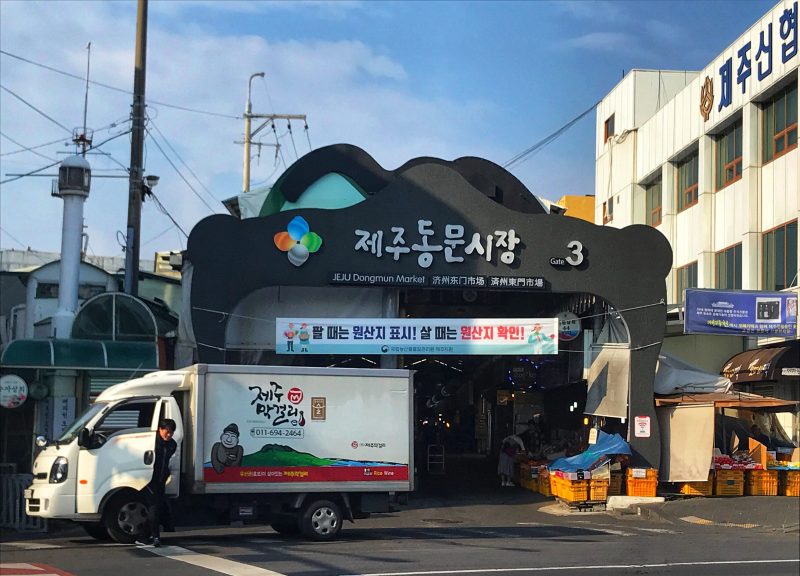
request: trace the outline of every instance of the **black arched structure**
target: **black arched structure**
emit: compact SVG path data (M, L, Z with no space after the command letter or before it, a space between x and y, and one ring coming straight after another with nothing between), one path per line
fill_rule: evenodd
M326 286L336 283L334 274L350 272L369 277L413 276L430 281L434 276L451 275L544 279L544 286L532 292L591 293L607 301L621 314L629 329L631 354L629 417L649 416L652 430L649 438L630 437L636 465L659 467L661 438L654 407L653 379L666 321L666 278L673 258L667 240L652 227L637 225L621 229L599 226L577 219L546 214L520 182L498 165L482 159L462 159L452 162L435 159L417 159L392 172L382 170L366 152L353 146L337 145L315 150L297 161L279 181L287 196L298 197L296 191L332 171L346 176L368 194L363 202L340 210L301 209L245 220L217 214L200 221L191 232L186 256L194 268L191 287L192 322L200 362L223 363L227 317L240 300L255 290L267 286ZM511 265L500 262L496 251L490 261L472 254L459 263L447 263L442 252L434 252L431 266L421 269L414 251L396 260L385 251L381 257L356 248L356 230L383 231L383 243L388 246L392 240L391 227L404 227L407 246L420 242L418 220L430 220L435 234L429 242L441 244L446 224L463 225L467 243L476 231L483 236L513 229L520 240ZM284 251L278 250L273 239L296 216L302 216L322 241L321 247L300 266L292 264ZM582 262L574 267L567 260L577 261L575 242L580 243Z

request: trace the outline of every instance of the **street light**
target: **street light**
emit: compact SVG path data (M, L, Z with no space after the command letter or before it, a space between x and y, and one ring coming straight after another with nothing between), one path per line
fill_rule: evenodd
M251 131L251 94L252 80L256 77L265 77L265 72L259 72L251 75L248 84L248 93L244 115L245 121L244 144L243 186L243 193L248 193L250 188L250 153Z

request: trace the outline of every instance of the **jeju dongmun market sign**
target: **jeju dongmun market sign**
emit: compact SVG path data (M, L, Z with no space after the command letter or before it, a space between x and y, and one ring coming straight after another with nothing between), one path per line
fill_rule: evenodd
M558 353L558 318L470 319L442 318L432 319L331 318L276 318L276 354L335 354L478 355L488 354L503 355L554 355Z

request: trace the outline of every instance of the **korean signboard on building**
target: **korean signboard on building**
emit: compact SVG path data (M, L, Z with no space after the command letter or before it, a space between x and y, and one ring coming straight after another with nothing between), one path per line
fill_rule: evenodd
M768 335L794 337L797 330L797 318L798 298L796 293L785 292L733 291L687 289L685 299L685 333L725 334L730 335Z

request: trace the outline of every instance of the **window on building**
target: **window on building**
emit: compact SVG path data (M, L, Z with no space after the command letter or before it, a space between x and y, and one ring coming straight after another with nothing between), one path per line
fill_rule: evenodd
M684 290L688 288L693 288L697 287L698 266L696 261L680 268L676 269L676 295L682 303L684 300Z
M715 287L721 289L742 289L742 244L740 243L727 249L720 251L715 254Z
M762 237L762 289L767 290L782 290L791 286L797 286L798 280L797 219L764 233Z
M609 138L615 134L615 115L613 114L604 122L604 143L608 141Z
M677 202L678 212L695 205L698 201L698 170L699 166L698 157L698 153L694 152L692 155L677 164Z
M796 82L776 94L763 104L763 121L762 125L763 143L763 156L764 162L768 162L797 147L798 125L798 89Z
M659 178L657 181L645 186L647 224L654 227L659 225L662 220L662 182Z
M603 223L605 224L611 222L613 218L614 207L613 196L608 199L608 201L603 203Z
M716 172L716 186L718 190L741 178L742 174L742 122L740 119L717 139Z

